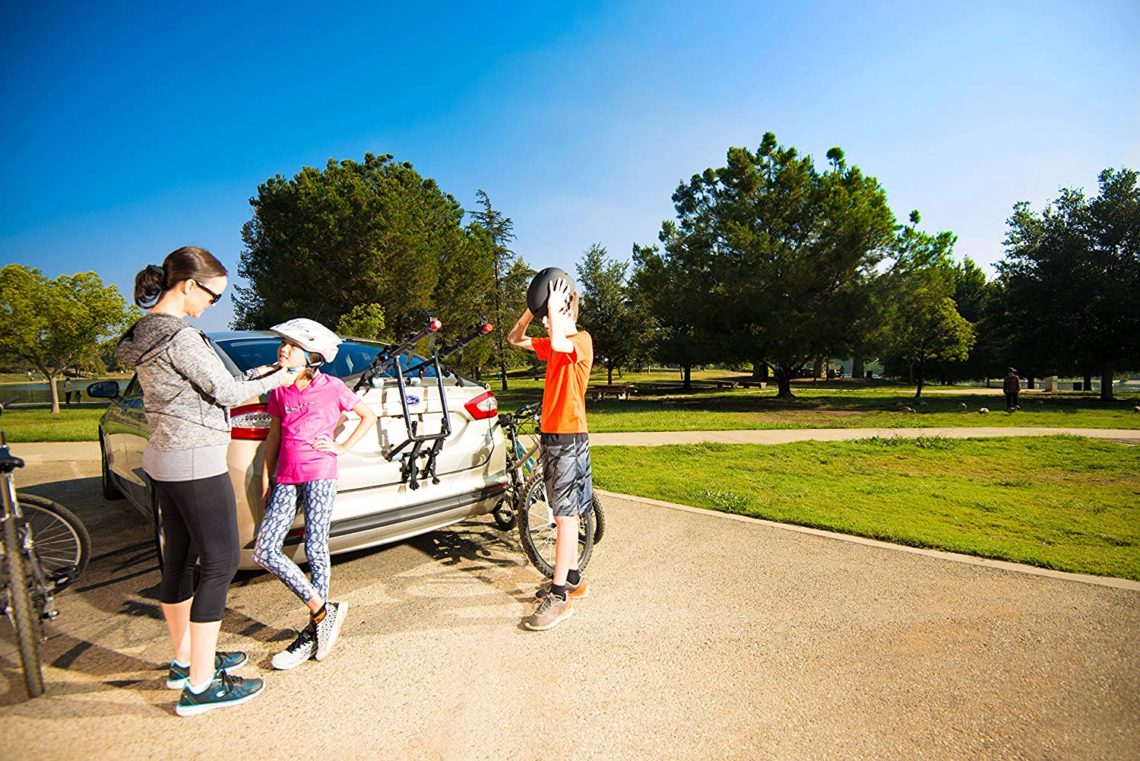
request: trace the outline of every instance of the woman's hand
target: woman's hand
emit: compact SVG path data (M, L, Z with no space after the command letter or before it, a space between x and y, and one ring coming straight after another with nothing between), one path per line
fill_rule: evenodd
M316 438L313 443L313 447L319 451L336 453L334 454L342 455L349 451L347 448L337 442L329 436L323 435Z

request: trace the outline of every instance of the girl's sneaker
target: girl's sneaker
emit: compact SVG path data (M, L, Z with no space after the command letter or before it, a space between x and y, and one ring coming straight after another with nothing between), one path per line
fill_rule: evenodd
M578 584L566 584L567 595L569 599L581 599L589 596L589 588L585 579L581 579ZM535 597L541 601L550 594L551 584L548 582L537 590Z
M264 690L264 681L258 678L245 679L227 674L225 671L219 671L216 677L202 693L193 693L188 685L183 688L181 696L175 708L177 715L185 717L200 714L214 709L238 705L255 697Z
M245 652L217 652L215 658L215 670L234 670L239 668L249 660ZM171 661L165 685L169 689L181 689L188 683L190 670L189 666L182 666Z
M316 648L316 642L315 635L312 629L306 627L287 648L274 656L271 662L274 668L281 670L288 670L299 665L312 657Z
M344 602L337 603L333 602L326 602L326 615L316 626L316 647L315 658L319 661L325 659L335 644L348 609L348 604Z

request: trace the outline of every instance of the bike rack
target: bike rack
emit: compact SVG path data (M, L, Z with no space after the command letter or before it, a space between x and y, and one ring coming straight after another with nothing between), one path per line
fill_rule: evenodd
M494 328L486 321L470 334L461 338L452 346L444 346L440 349L432 347L431 356L404 370L399 357L425 337L439 330L443 324L437 319L431 319L426 328L408 338L398 346L380 352L355 386L354 392L368 385L388 367L393 366L401 401L401 406L408 438L389 452L385 458L392 462L398 455L401 459L401 483L408 483L413 490L419 489L421 478L431 478L434 485L440 483L436 471L436 461L445 441L452 431L440 360L461 349L472 340L490 332ZM442 409L442 426L438 433L421 434L418 430L418 421L412 421L408 398L407 380L417 371L421 380L428 368L434 368L437 388ZM421 469L417 464L421 457L426 461ZM411 444L411 450L403 452Z

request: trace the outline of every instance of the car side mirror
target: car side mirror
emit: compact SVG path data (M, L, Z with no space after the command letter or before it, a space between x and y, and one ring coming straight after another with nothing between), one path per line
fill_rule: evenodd
M114 380L107 380L91 384L87 388L87 392L89 396L97 398L105 398L115 400L120 398L120 390L118 382Z

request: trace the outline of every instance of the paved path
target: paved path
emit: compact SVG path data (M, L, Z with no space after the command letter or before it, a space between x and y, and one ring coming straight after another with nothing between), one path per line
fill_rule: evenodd
M49 695L24 702L9 627L0 627L0 744L23 760L153 757L295 756L306 748L326 749L338 758L900 758L1135 758L1140 747L1140 592L974 565L717 514L607 495L609 529L588 570L593 592L566 624L542 635L519 628L539 576L524 564L515 540L484 518L382 549L338 558L332 574L337 597L352 604L341 642L329 660L282 673L268 672L268 660L304 618L284 586L263 574L241 574L232 589L222 635L223 647L248 649L253 661L243 673L267 677L267 693L245 706L188 720L172 716L175 694L162 688L160 665L169 655L158 607L149 527L130 508L98 497L98 463L90 458L32 464L19 474L22 485L77 509L92 531L96 557L78 586L60 598L61 611L45 647Z

